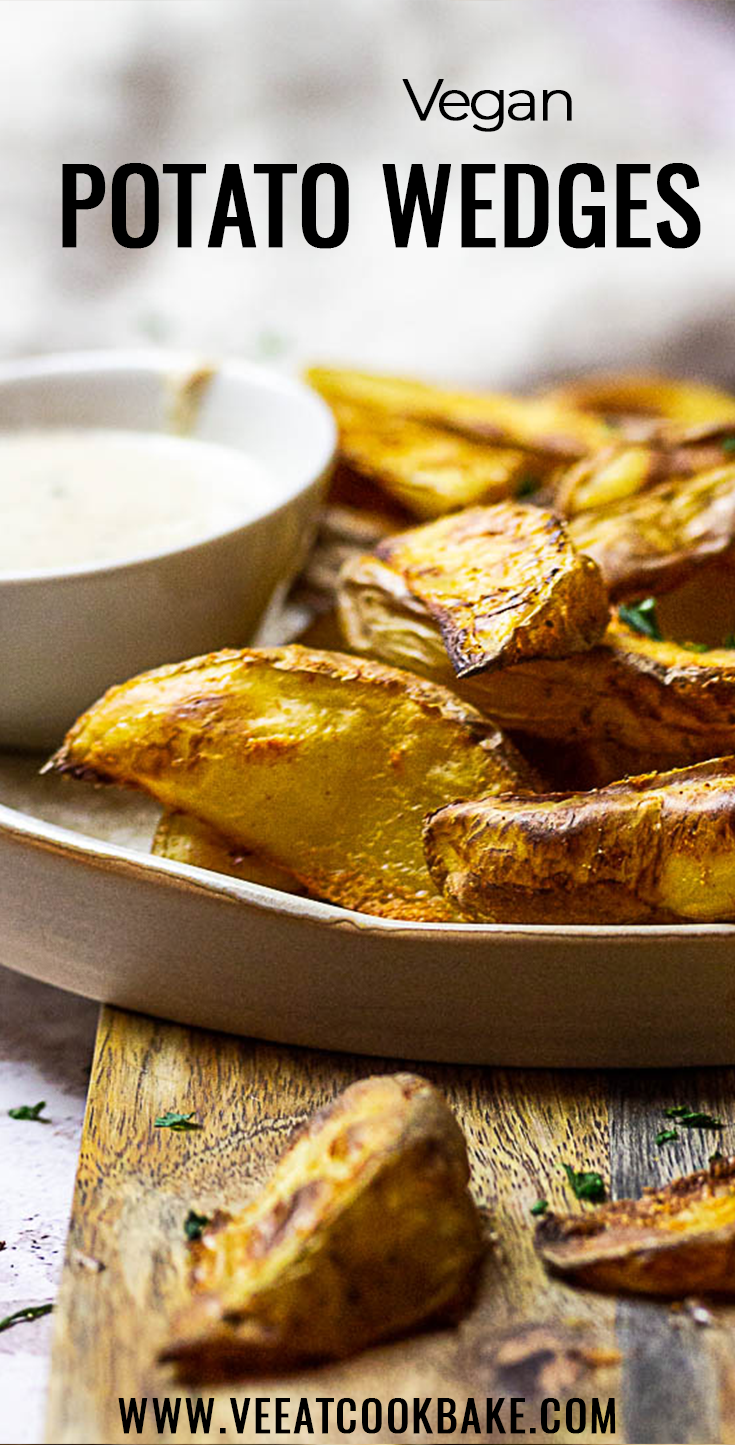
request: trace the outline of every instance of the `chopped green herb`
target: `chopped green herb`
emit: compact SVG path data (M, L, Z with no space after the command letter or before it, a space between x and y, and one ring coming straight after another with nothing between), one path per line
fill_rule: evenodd
M204 1229L209 1222L209 1217L198 1213L192 1209L190 1209L184 1222L184 1232L188 1240L193 1241L198 1240L201 1236Z
M730 632L723 641L722 646L727 649L735 649L735 633Z
M655 640L663 641L656 613L656 601L654 597L649 597L636 604L625 604L620 606L619 611L620 619L631 628L641 634Z
M38 1121L44 1123L50 1122L50 1120L41 1118L41 1112L46 1106L45 1101L41 1101L33 1106L24 1105L9 1109L8 1113L11 1118L18 1120L27 1120Z
M680 644L686 650L696 653L703 653L709 650L708 645L705 643L685 641Z
M735 452L735 436L730 436L723 439L721 443L722 450L727 453Z
M668 1118L676 1118L681 1127L718 1130L724 1127L723 1121L706 1112L694 1111L688 1106L677 1106L666 1110L664 1115Z
M549 1207L548 1199L538 1199L530 1209L531 1216L539 1216L545 1214Z
M565 1163L563 1167L572 1191L577 1199L597 1203L605 1198L605 1186L601 1176L597 1171L576 1171Z
M661 1129L656 1135L655 1141L658 1146L677 1140L679 1136L677 1129Z
M164 1115L158 1116L155 1121L155 1128L169 1128L175 1131L188 1131L200 1129L202 1125L194 1122L195 1110L188 1114L179 1113L174 1111L167 1111Z
M539 479L535 476L531 474L524 474L520 478L517 484L516 491L516 498L521 499L529 496L536 492L539 486Z
M46 1303L39 1306L26 1307L18 1310L0 1320L0 1332L7 1330L20 1323L37 1319L50 1313L53 1309L53 1303Z
M720 1150L715 1150L709 1157L709 1164L712 1165L722 1161L724 1157Z

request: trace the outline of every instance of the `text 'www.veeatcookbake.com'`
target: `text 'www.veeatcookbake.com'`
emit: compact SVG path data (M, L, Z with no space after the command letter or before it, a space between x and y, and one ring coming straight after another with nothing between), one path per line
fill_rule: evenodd
M576 1396L564 1401L549 1396L527 1410L525 1397L490 1397L458 1401L449 1397L393 1398L384 1405L376 1397L360 1401L347 1397L258 1397L232 1397L228 1400L180 1397L119 1397L123 1434L133 1436L154 1430L161 1435L244 1436L252 1439L292 1435L296 1437L374 1436L384 1431L394 1435L480 1436L582 1434L615 1435L615 1400L611 1397L586 1400Z

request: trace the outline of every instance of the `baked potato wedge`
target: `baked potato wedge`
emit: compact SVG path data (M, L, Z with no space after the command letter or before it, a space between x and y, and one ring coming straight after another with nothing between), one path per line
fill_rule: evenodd
M639 1200L620 1200L602 1205L592 1212L567 1216L546 1215L536 1227L535 1246L548 1271L572 1283L603 1291L680 1298L692 1295L735 1295L735 1158L713 1161L709 1168L677 1179L662 1189L646 1188Z
M174 1337L161 1356L188 1378L201 1379L224 1374L276 1371L306 1363L349 1356L375 1343L431 1323L455 1321L471 1298L483 1249L480 1216L468 1189L469 1171L465 1139L443 1096L428 1082L408 1073L360 1080L320 1112L298 1133L262 1192L238 1216L217 1215L192 1248L192 1298L176 1323Z
M292 874L234 845L220 834L197 818L182 812L166 812L162 816L154 836L151 850L154 855L198 867L297 895L305 895L308 891Z
M596 375L569 383L544 394L547 400L560 407L591 412L604 418L613 418L626 434L649 434L652 422L665 419L689 426L710 423L729 423L735 426L735 397L715 387L702 383L652 374L621 373Z
M436 621L456 677L461 677L535 657L564 656L590 648L605 632L609 611L604 583L596 564L574 550L562 520L547 510L517 502L507 502L488 507L472 508L430 524L386 538L376 548L377 556L397 571L409 589Z
M640 494L668 480L692 477L702 472L715 470L727 459L720 442L706 438L677 441L672 433L649 443L621 441L590 454L555 476L552 489L554 508L569 518L593 509L626 503Z
M446 389L416 380L364 373L343 369L312 367L306 377L333 409L340 425L347 409L374 417L377 413L430 424L498 447L518 449L541 458L569 460L581 457L615 439L614 431L599 417L567 407L541 397L520 397L488 393L472 393Z
M730 549L735 541L735 466L730 465L677 481L668 481L629 499L575 515L568 524L568 533L578 550L593 558L599 566L611 598L620 599L665 591L677 586L698 568Z
M315 896L381 916L443 922L452 911L436 892L426 868L421 839L422 816L451 799L530 785L530 773L520 756L493 726L449 692L375 662L289 646L271 649L229 650L148 672L112 689L77 721L49 767L68 775L141 787L167 808L193 814L239 847L290 872Z
M350 648L411 670L449 687L509 731L573 743L603 743L626 751L632 771L646 771L652 764L673 767L735 752L735 650L723 647L697 652L675 642L642 636L614 613L602 640L587 651L557 659L539 658L457 680L436 621L396 568L376 556L366 556L349 563L340 577L339 620ZM640 768L633 767L636 755L642 760Z
M550 794L531 798L495 797L445 806L426 820L424 830L427 858L434 878L463 916L473 921L547 923L708 922L735 919L735 757L711 760L691 767L629 778L586 793Z

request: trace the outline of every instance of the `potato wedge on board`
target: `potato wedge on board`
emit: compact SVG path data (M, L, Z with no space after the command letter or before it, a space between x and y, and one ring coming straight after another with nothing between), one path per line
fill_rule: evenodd
M592 412L603 417L613 417L626 433L640 429L639 422L644 421L649 432L651 420L666 419L690 426L706 423L735 423L735 397L720 389L699 382L653 374L619 373L603 374L568 383L544 394L546 399L562 407Z
M506 502L490 507L470 509L419 528L388 537L377 545L376 554L400 574L412 595L420 600L438 624L455 675L462 677L529 658L563 656L590 648L605 632L609 614L605 585L596 564L576 551L569 541L564 523L550 511L517 502Z
M446 806L427 819L424 829L427 857L435 881L466 918L475 921L544 923L709 922L735 919L735 758L730 757L672 771L629 778L587 793L549 794L531 798L493 797Z
M497 446L515 448L551 459L575 459L615 439L613 431L602 419L543 398L449 390L417 380L312 366L306 377L332 407L339 424L342 408L361 409L365 414L381 412L403 419L426 422Z
M468 1189L469 1171L465 1139L446 1101L430 1083L409 1073L363 1079L350 1087L299 1131L263 1190L239 1216L217 1216L193 1246L192 1298L176 1323L174 1338L162 1355L189 1378L202 1379L222 1374L276 1371L299 1364L346 1357L378 1341L433 1323L455 1321L471 1297L483 1248L480 1217Z
M381 916L445 922L452 910L436 893L426 868L421 839L422 816L450 799L529 785L529 771L511 745L477 713L448 692L375 662L288 645L282 648L220 652L149 672L112 689L76 722L50 766L61 773L141 787L167 808L191 813L241 847L290 872L315 896Z
M578 550L593 558L599 566L611 597L615 600L662 592L678 585L702 565L729 550L735 540L735 466L729 465L693 477L666 482L624 501L576 514L568 524L568 533Z
M607 743L626 750L630 771L646 771L652 764L673 767L735 752L735 650L720 647L697 653L675 642L654 640L631 629L614 613L602 640L590 650L558 659L537 659L456 680L437 622L394 567L376 557L362 557L347 566L340 577L339 618L347 643L357 651L409 669L449 687L508 730L569 743ZM639 768L633 767L636 754L645 760Z
M680 444L662 439L649 443L623 441L590 454L567 469L558 471L553 482L553 506L569 519L591 510L625 503L668 480L681 480L714 470L727 460L720 443L706 439Z
M154 855L159 856L297 895L305 895L308 891L293 875L253 854L238 848L216 831L195 817L181 812L165 812L155 832L151 850Z
M709 1168L677 1179L662 1189L647 1188L638 1200L620 1200L603 1205L592 1212L567 1216L546 1215L536 1227L535 1247L548 1270L572 1283L608 1292L655 1295L673 1298L714 1294L735 1295L735 1158L713 1161Z

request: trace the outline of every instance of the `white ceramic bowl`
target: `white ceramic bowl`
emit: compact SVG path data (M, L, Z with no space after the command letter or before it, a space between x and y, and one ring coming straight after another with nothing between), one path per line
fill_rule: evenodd
M36 748L54 746L78 714L111 684L152 666L250 640L276 588L291 581L310 542L322 489L335 449L335 428L330 412L318 396L300 383L248 364L228 361L214 367L211 379L198 391L195 378L211 364L203 358L156 352L109 352L50 356L0 365L0 431L52 426L174 431L181 418L181 399L193 377L187 434L242 450L262 465L272 482L243 523L189 545L135 559L71 568L61 573L0 573L0 746Z

